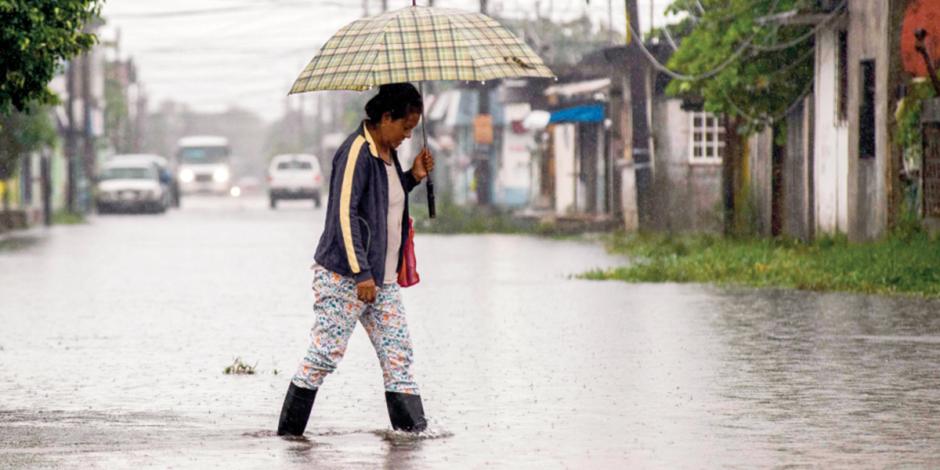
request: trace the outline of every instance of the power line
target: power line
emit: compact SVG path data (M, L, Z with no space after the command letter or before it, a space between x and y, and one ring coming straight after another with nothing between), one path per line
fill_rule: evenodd
M185 10L153 11L130 13L115 13L105 14L106 17L118 19L161 19L177 17L198 17L210 15L225 15L233 13L252 12L263 9L268 9L272 8L269 2L255 2L248 4L244 4L240 6L233 6ZM312 2L299 0L286 0L278 3L277 7L298 6L303 6L310 7ZM324 6L340 8L348 8L349 6L340 1L330 0L319 0L316 5L319 7Z
M633 37L639 38L635 42L651 64L659 71L675 79L686 81L697 81L713 77L720 73L726 68L736 61L749 47L752 41L756 38L758 31L753 32L750 37L742 43L734 53L729 56L726 60L713 70L699 75L688 75L673 71L658 61L648 50L642 40L642 36L638 36L632 25L628 23L628 27ZM774 0L770 10L772 12L776 10L779 0Z
M225 14L253 10L257 8L253 6L239 6L237 7L226 7L206 9L171 11L165 11L161 12L157 11L134 13L115 13L106 15L107 17L119 19L160 19L174 17L199 16Z
M834 10L833 12L817 25L809 31L803 35L785 43L767 46L757 45L753 45L753 49L764 52L771 52L783 50L795 46L812 37L825 26L834 19L837 15L842 13L847 4L847 0L843 0Z
M789 114L812 92L815 80L811 79L807 84L799 96L789 105L785 111L776 115L768 117L755 117L742 108L731 98L723 90L722 95L735 111L739 115L743 117L752 123L756 123L760 125L771 125Z
M642 41L637 41L638 46L652 66L661 72L675 79L685 81L697 81L710 78L720 73L734 62L749 48L753 48L757 50L762 50L761 47L752 44L758 33L756 30L737 50L716 68L708 72L698 75L688 75L677 72L670 69L661 63L651 54ZM843 0L838 7L819 24L808 33L798 38L800 41L786 47L779 45L770 47L762 46L764 48L773 51L783 50L801 42L814 34L840 14L847 3L847 0ZM776 10L779 0L775 0L770 9L770 15ZM632 34L637 35L632 26L627 24Z

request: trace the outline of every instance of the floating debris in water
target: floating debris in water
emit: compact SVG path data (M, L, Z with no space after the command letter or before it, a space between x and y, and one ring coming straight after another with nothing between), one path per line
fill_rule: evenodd
M229 375L254 375L256 369L257 363L254 365L249 365L242 361L241 357L236 357L231 365L224 369L224 374Z

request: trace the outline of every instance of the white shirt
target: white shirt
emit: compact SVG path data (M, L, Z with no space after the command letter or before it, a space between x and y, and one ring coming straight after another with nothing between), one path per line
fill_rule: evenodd
M385 164L388 177L388 204L387 227L387 248L385 266L384 284L397 283L398 255L402 240L402 228L405 198L405 194L394 164Z

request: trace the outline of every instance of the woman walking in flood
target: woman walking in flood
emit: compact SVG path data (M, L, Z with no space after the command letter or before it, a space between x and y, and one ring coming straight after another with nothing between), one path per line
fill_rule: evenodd
M364 106L367 118L337 151L334 157L325 227L316 251L313 279L315 323L311 331L311 343L289 386L280 416L277 435L303 435L318 390L326 376L334 370L342 357L357 322L363 325L376 351L383 373L386 402L392 427L397 430L420 432L427 426L419 390L411 371L413 353L398 281L398 272L402 264L403 242L408 238L409 224L408 193L422 181L433 168L435 159L426 148L421 151L410 170L402 171L396 149L419 123L423 107L422 97L413 85L402 83L381 86L378 93Z

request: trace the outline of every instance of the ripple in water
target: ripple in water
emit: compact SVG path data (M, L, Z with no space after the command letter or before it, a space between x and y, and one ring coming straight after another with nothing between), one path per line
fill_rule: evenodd
M373 431L374 434L389 442L396 444L408 443L426 440L439 439L452 437L455 434L442 428L429 426L426 430L418 433L409 432L386 429Z

